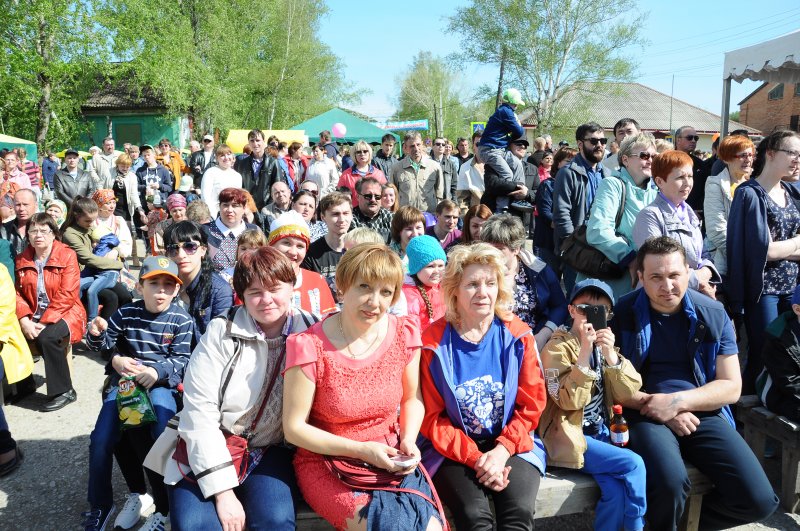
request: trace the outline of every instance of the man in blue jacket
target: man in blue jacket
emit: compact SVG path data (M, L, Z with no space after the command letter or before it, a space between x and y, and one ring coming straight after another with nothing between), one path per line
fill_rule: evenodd
M756 457L735 429L729 405L739 399L741 381L737 344L732 324L721 303L688 288L689 273L684 250L675 239L663 236L647 240L637 252L638 277L643 287L622 297L616 307L612 324L621 354L631 361L642 376L642 391L625 405L630 434L629 447L643 458L647 472L647 519L652 530L674 530L680 521L691 486L684 463L688 461L711 479L715 489L703 499L700 528L723 529L764 519L777 509L778 499Z

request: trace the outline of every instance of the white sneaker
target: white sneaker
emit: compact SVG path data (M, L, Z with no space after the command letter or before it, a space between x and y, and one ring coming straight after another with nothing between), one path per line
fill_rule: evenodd
M148 494L130 493L123 507L115 520L114 526L124 529L130 529L137 525L141 519L154 503L153 498Z
M146 520L144 524L139 531L165 531L168 518L164 516L159 512L153 512Z

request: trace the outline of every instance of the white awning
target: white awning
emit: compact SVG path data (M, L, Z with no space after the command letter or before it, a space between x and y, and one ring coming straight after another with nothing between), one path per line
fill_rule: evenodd
M795 83L800 83L800 29L793 32L771 40L751 46L725 53L723 79L732 79L738 82L748 79L757 81Z

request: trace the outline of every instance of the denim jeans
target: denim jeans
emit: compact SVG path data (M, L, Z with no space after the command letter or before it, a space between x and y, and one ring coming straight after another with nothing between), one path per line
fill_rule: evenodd
M665 425L646 420L629 420L630 448L641 456L646 467L647 485L647 518L649 529L669 531L676 529L682 515L691 486L683 461L688 461L709 478L715 489L703 497L700 521L700 529L724 529L764 519L775 511L779 501L755 455L742 438L721 414L696 414L701 421L696 432L679 438Z
M762 295L758 302L745 301L744 310L744 322L748 340L748 350L747 361L743 375L742 388L742 394L755 394L755 380L764 368L762 352L766 337L766 327L782 313L791 310L791 294L785 295Z
M0 454L8 452L16 448L16 442L11 436L8 424L3 409L3 398L0 393ZM4 364L1 356L0 358L0 381L2 381L4 374Z
M293 531L295 527L295 518L294 497L298 495L292 461L293 451L287 448L275 446L268 449L264 454L260 462L240 486L235 488L234 492L243 506L248 530L280 530ZM217 531L222 529L216 510L214 497L204 498L199 487L196 483L183 479L173 487L168 485L171 527L173 531ZM193 478L191 472L188 477Z
M81 294L85 293L87 308L87 320L91 321L98 316L99 306L98 294L101 290L114 287L119 277L119 271L115 270L101 271L94 275L80 278L80 284Z
M622 529L629 531L637 531L643 529L646 509L646 476L644 464L640 456L629 449L616 447L610 443L608 428L603 425L603 430L595 436L586 436L587 449L584 455L584 466L581 472L591 474L600 487L602 494L596 506L594 529L600 531L615 531Z
M94 428L90 436L89 461L88 502L92 509L102 508L107 509L113 504L112 471L114 449L121 436L120 425L116 400L118 387L114 385L103 399L103 403ZM126 436L133 437L135 450L141 457L139 466L150 447L155 440L164 430L168 421L176 414L175 390L164 387L155 387L150 389L149 394L156 418L156 422L143 428L127 430ZM160 477L153 473L153 477L148 474L155 498L160 494L166 505L166 495L162 478L154 484L155 477ZM169 510L165 505L163 511Z

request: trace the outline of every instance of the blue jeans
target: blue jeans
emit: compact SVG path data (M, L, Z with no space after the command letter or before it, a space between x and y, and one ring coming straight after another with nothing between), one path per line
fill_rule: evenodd
M744 307L744 322L748 340L748 349L747 362L743 375L742 394L755 394L755 380L764 367L762 355L762 351L766 338L766 327L782 313L791 310L791 294L785 295L762 295L758 302L746 301Z
M646 467L647 485L647 520L651 530L673 531L679 523L691 486L683 461L688 461L709 478L715 489L703 497L700 522L700 529L724 529L765 519L775 511L779 501L757 459L742 438L721 414L696 414L701 421L697 431L687 436L678 437L665 425L646 420L629 421L630 448L641 456Z
M119 277L119 271L115 270L101 271L94 275L80 278L80 284L81 294L85 293L87 308L87 320L91 321L98 316L99 308L99 303L98 294L101 290L114 287Z
M604 430L600 434L593 436L586 436L587 449L584 455L584 467L580 471L592 475L600 487L602 495L596 506L594 529L598 531L617 531L621 529L636 531L643 529L646 509L646 476L644 464L640 456L630 450L614 446L610 443L608 428L603 426Z
M102 508L107 509L113 504L112 471L114 449L121 436L120 425L116 400L118 387L114 385L103 399L103 403L94 428L90 436L90 444L88 492L88 501L92 509ZM140 457L139 465L157 437L163 432L169 419L175 415L177 407L173 388L155 387L149 390L150 399L156 416L156 422L143 428L127 430L126 436L131 437L135 440L133 447ZM163 478L156 482L157 475L148 473L154 497L161 496L163 508L156 504L157 510L168 511Z
M294 531L295 525L294 495L298 495L292 461L293 451L287 448L275 446L268 449L264 454L260 462L240 486L235 488L234 492L241 503L245 512L247 530L281 530ZM173 531L189 530L194 531L216 531L222 529L216 511L214 496L205 499L196 483L183 479L173 487L168 485L171 527Z
M11 436L8 424L3 409L3 398L0 392L0 454L16 449L16 442ZM0 358L0 381L2 381L4 374L4 364L1 356Z

